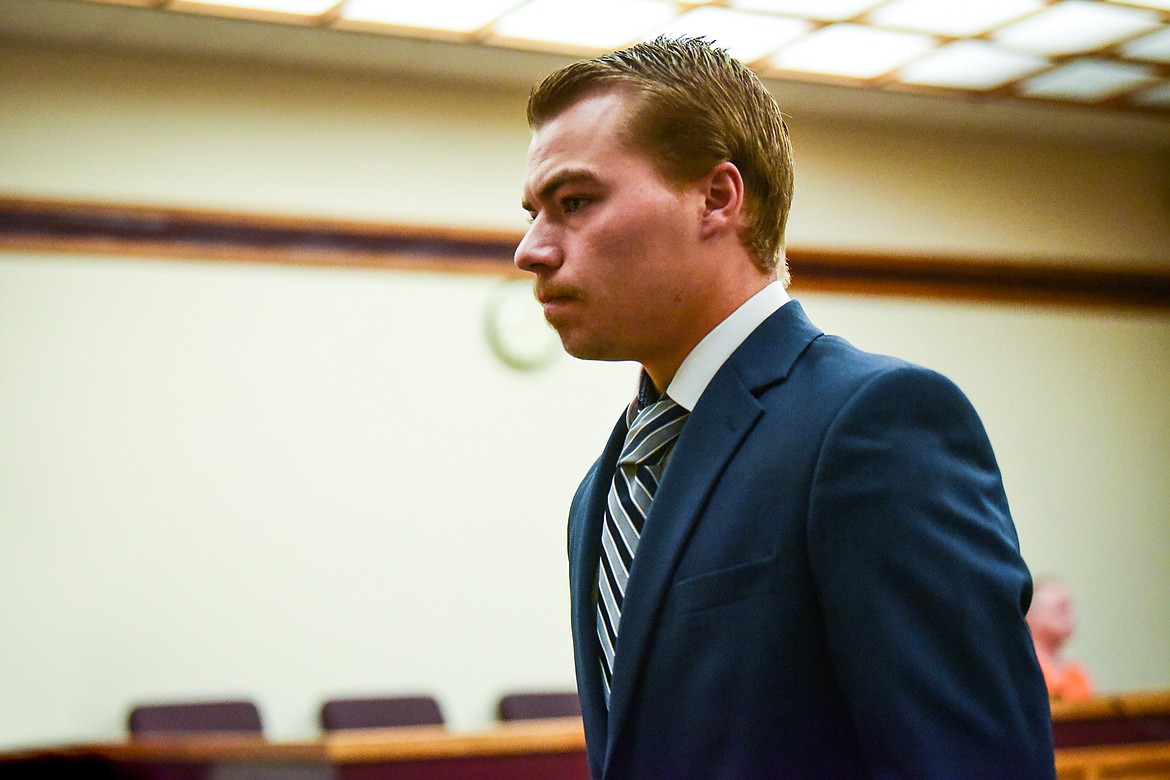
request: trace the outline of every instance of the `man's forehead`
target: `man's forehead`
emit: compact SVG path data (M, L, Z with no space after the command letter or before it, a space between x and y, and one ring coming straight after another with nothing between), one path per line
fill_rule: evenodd
M546 127L572 115L602 115L615 116L620 123L631 115L643 101L643 96L638 92L622 84L597 84L580 91L571 97L566 99L554 110L545 116L538 125L533 125L533 130L537 132Z
M569 122L559 124L554 120L535 132L529 148L525 185L526 196L539 198L568 183L599 182L605 177L604 169L615 153L624 150L625 146L617 130L605 122L582 122L585 117L564 116Z
M611 90L587 93L568 104L561 110L534 129L529 148L530 157L549 151L566 148L577 148L595 143L604 146L612 146L625 144L632 112L632 96L625 91Z
M1034 600L1053 605L1068 601L1069 598L1067 588L1061 583L1055 582L1041 583L1036 589L1034 595Z
M533 131L528 150L528 169L530 173L559 161L577 157L584 159L608 152L641 152L629 139L630 120L632 116L630 94L617 90L589 94L575 101Z

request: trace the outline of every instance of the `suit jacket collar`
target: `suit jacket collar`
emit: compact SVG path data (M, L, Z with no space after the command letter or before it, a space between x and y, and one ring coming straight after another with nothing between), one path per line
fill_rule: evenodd
M602 509L625 431L624 421L617 426L589 484L583 486L575 511L588 513L575 525L586 537L576 539L573 619L578 679L586 714L586 738L595 745L603 726L606 730L606 765L619 743L662 606L676 566L724 468L764 412L757 396L766 388L783 381L807 346L822 333L806 317L800 304L793 300L763 322L717 372L682 430L650 510L634 562L622 612L622 620L607 718L602 696L595 635L595 599L591 598L595 588Z

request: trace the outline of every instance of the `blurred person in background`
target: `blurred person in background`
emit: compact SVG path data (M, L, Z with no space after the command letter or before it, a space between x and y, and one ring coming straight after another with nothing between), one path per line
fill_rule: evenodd
M1095 687L1084 665L1063 656L1064 648L1076 630L1076 619L1067 587L1061 579L1054 577L1043 577L1036 580L1032 603L1026 618L1049 693L1050 698L1066 701L1080 701L1092 698Z

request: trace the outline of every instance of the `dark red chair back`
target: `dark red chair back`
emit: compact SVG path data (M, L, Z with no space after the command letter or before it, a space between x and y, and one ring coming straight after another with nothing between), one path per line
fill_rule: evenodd
M323 704L320 711L320 725L326 731L432 725L444 725L444 719L438 703L432 696L398 696L394 697L383 697L332 699Z
M498 718L503 721L572 717L581 715L580 701L576 692L518 692L505 695L500 700L498 706Z
M244 700L227 700L229 701L163 703L140 705L131 709L128 720L129 733L134 737L178 733L237 733L262 735L262 724L260 714L255 704Z

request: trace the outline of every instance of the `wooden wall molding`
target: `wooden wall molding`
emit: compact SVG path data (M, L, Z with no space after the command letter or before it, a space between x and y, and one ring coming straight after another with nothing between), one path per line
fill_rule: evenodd
M400 226L371 222L88 202L0 197L0 249L30 251L303 265L433 270L446 272L497 273L515 271L510 261L519 237L516 233Z
M975 257L950 257L792 248L789 253L794 289L971 301L1079 307L1083 306L1170 310L1170 263L1165 267L1126 265L1092 266L1072 261Z
M513 232L414 227L368 222L0 196L0 250L368 268L408 269L460 273L519 274L510 261L521 234ZM789 251L794 291L830 292L1003 303L1150 309L1170 311L1170 262L1164 267L1124 265L1090 266L1071 261L902 254L792 247Z

